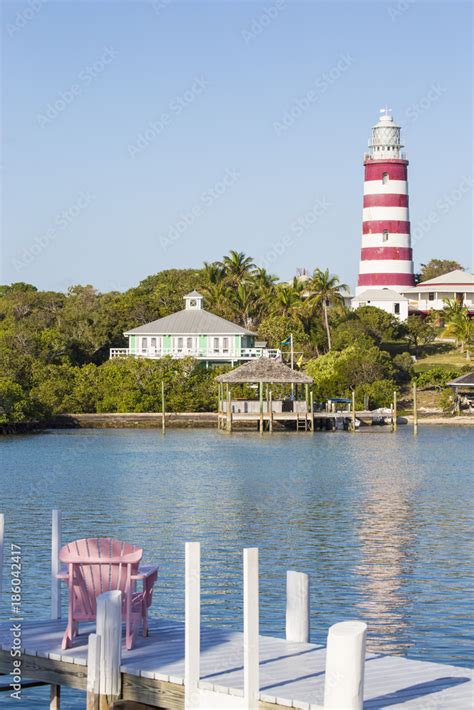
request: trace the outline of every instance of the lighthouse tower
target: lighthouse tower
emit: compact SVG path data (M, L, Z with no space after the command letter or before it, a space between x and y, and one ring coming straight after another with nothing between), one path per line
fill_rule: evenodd
M356 294L371 289L379 289L387 288L399 292L414 285L412 251L410 243L410 232L407 173L408 162L405 158L400 140L400 126L395 124L389 109L382 109L380 120L372 129L372 136L364 162L365 167L362 242L358 283Z

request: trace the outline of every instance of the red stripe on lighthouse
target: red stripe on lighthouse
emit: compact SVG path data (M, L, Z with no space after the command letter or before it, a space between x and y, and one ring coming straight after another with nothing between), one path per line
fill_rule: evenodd
M361 286L410 286L414 285L414 278L412 274L404 273L377 273L373 274L359 274L358 285Z
M366 247L361 249L361 260L379 260L383 259L404 260L412 260L412 248L396 247Z
M368 234L381 233L385 231L396 234L410 234L410 221L382 220L378 221L363 221L363 234Z
M404 194L373 194L364 196L363 207L374 207L378 206L391 207L408 207L408 195Z
M384 161L371 162L373 161L365 163L365 181L382 180L384 173L388 174L389 179L407 181L407 161L396 162Z

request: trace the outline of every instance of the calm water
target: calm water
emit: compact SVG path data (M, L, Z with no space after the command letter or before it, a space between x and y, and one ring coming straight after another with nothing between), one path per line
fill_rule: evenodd
M422 428L416 440L407 426L394 434L383 428L356 433L277 434L260 437L249 433L226 435L211 431L168 431L165 437L153 430L106 430L58 431L1 440L2 466L0 475L2 508L5 513L7 542L22 545L24 564L24 611L27 618L47 617L49 610L49 557L51 508L58 507L63 511L64 540L90 536L116 536L144 546L146 560L160 563L160 577L153 613L183 619L184 541L201 540L203 561L202 619L218 625L241 626L241 549L245 546L259 546L261 565L261 632L283 636L285 605L285 575L287 568L310 572L312 583L312 638L322 642L330 624L352 617L368 621L370 650L469 666L474 661L472 588L473 470L474 437L472 431L450 428ZM25 691L19 707L47 707L44 689ZM64 708L83 708L83 695L66 691ZM2 608L4 619L8 601L4 596ZM3 696L0 703L14 702Z

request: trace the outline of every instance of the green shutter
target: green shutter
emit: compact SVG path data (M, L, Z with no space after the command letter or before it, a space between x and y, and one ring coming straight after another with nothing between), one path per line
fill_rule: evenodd
M135 353L135 335L131 335L130 337L129 335L129 352L133 354Z
M200 335L199 338L199 349L201 353L205 354L207 353L208 345L208 336L204 335Z

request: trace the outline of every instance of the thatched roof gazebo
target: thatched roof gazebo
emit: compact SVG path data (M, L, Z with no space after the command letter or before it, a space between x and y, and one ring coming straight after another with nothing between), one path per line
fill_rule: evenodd
M216 381L225 384L265 383L266 384L301 384L308 385L312 384L314 379L297 370L293 370L281 361L265 357L261 357L248 362L222 375L216 376Z
M273 431L273 423L274 419L284 422L295 421L297 431L302 426L306 430L314 431L313 406L313 398L309 388L313 383L313 378L297 370L293 370L281 361L265 357L262 357L246 363L227 373L216 377L219 387L218 420L218 427L232 432L232 421L257 421L262 434L266 422L269 431ZM259 389L259 400L239 400L233 402L231 393L232 385L257 384ZM292 385L292 400L273 400L272 389L272 384L285 385ZM294 388L298 391L298 385L304 386L305 394L304 400L299 401L293 397ZM266 388L266 396L264 402L264 384Z

